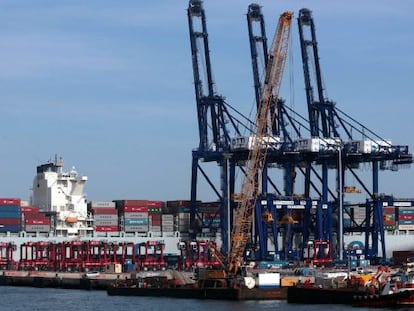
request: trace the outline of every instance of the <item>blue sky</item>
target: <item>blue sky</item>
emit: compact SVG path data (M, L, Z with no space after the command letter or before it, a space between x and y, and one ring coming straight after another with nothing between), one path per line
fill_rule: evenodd
M0 141L0 196L28 199L36 166L58 154L64 158L66 168L76 167L79 172L90 177L85 190L89 200L109 200L125 198L137 198L159 200L188 199L190 191L191 150L198 145L197 127L190 47L186 11L188 1L116 1L96 0L82 1L50 0L28 1L0 0L0 113L2 117ZM316 26L321 66L327 94L339 107L382 136L414 149L413 125L414 81L413 1L327 1L277 1L263 0L256 2L263 6L269 40L273 35L278 17L284 10L292 10L297 17L299 9L306 7L312 10ZM204 7L206 12L212 63L217 93L224 95L228 103L246 113L250 112L254 99L246 18L247 7L252 1L236 0L204 0ZM296 18L293 24L291 74L295 84L285 84L283 95L298 112L307 115ZM380 191L403 197L414 197L413 168L396 172L381 172ZM207 190L200 187L200 198L209 200Z

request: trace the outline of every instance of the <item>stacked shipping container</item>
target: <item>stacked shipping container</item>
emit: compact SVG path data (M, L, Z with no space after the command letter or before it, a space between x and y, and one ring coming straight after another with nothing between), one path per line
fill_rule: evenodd
M148 201L147 205L148 205L149 228L149 231L159 234L161 233L162 229L162 221L161 217L162 213L162 209L164 205L164 202L160 201Z
M182 237L186 237L191 229L190 216L191 200L162 201L140 200L117 200L103 202L93 201L88 203L88 209L94 220L94 228L96 232L113 232L122 231L132 233L149 233L171 232L179 231ZM44 213L40 212L38 207L30 206L19 199L11 198L0 198L0 232L17 232L21 231L32 232L51 232L51 220L46 217ZM384 229L388 231L400 230L405 231L414 231L414 207L411 202L395 202L395 206L383 206ZM219 229L221 222L218 202L198 202L196 207L198 215L202 216L201 221L193 225L203 226L203 234L212 233ZM349 228L351 216L359 224L364 223L366 216L366 210L365 206L348 207L345 203L344 226ZM292 208L291 213L292 218L301 224L303 220L303 210Z
M20 203L20 199L12 198L0 198L0 232L21 232L21 220Z
M203 227L202 231L204 236L207 237L213 237L217 231L218 228L220 228L221 222L221 216L219 212L219 202L202 202L198 208L199 213L203 214L202 215L202 219Z
M39 211L39 208L34 206L21 206L21 215L24 232L39 232L46 233L51 231L51 223L49 218L47 218L45 214Z
M147 233L149 229L148 201L149 200L118 200L113 202L115 202L118 213L120 220L120 230L128 233L130 232Z
M388 231L394 231L396 228L396 208L391 206L387 206L389 207L383 207L383 211L384 221L383 220L384 225L384 229Z
M178 200L176 201L168 201L166 202L167 210L171 212L174 215L176 228L181 234L183 236L184 236L188 235L190 228L190 211L191 201L187 200Z
M399 207L398 212L398 230L414 230L414 208L412 207Z
M164 212L161 216L161 226L162 232L172 232L176 231L174 225L174 215L172 214L164 214Z
M88 210L92 213L94 221L94 230L97 232L115 232L119 231L119 227L118 212L115 207L115 202L102 202L88 202Z

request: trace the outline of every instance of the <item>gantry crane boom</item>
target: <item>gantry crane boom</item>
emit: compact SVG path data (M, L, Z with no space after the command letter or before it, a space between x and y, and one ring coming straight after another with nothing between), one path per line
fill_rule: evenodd
M259 193L259 182L261 172L266 163L267 149L266 143L268 143L271 132L270 128L273 122L274 114L269 114L273 98L278 99L289 46L291 22L293 16L293 12L285 12L280 16L269 54L269 59L266 69L265 80L262 87L260 101L256 117L255 128L253 132L254 137L252 147L247 158L246 168L240 194L240 201L234 212L233 224L231 234L231 244L228 261L228 271L236 273L242 262L243 255L249 238L251 233L254 211Z

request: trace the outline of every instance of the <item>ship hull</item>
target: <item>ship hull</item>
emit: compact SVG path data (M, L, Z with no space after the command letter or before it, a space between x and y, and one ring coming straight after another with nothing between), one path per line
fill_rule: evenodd
M353 302L353 297L357 295L362 295L363 293L354 289L344 288L330 288L308 287L301 287L293 286L287 289L287 303L314 304L338 304L351 305Z
M144 296L169 297L191 299L241 300L273 300L286 299L286 288L261 289L257 288L252 289L242 288L200 288L188 287L166 288L149 288L127 287L119 287L111 286L107 288L107 294L111 296Z

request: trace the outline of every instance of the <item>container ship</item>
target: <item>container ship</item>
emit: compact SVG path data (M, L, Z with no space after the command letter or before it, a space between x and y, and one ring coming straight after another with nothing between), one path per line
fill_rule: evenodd
M56 157L54 161L49 161L38 166L33 181L33 193L29 202L16 198L0 198L0 243L12 243L16 246L12 257L18 262L22 257L21 251L27 251L29 243L51 242L56 244L73 241L87 242L92 241L121 244L126 243L138 244L149 243L163 243L163 253L179 257L183 252L183 244L189 242L190 220L190 200L162 201L138 199L128 199L108 201L88 201L84 193L84 188L88 178L79 174L74 167L65 172L63 159ZM383 208L387 253L388 257L395 251L412 251L414 243L414 205L412 201L405 200ZM218 208L218 202L200 202L200 208L203 212L203 220L210 224L211 229L202 232L202 240L216 242L218 249L221 243L219 219L213 218L214 210ZM363 234L344 235L344 242L349 245L363 245L365 238ZM354 218L364 220L364 208L354 207L352 211ZM299 208L291 214L300 221L300 214L302 210ZM6 257L6 255L0 250L1 257ZM346 217L343 224L347 225Z
M162 241L165 253L179 255L179 250L177 246L181 239L179 230L188 232L189 220L189 214L184 212L188 207L187 201L172 201L168 204L170 213L161 213L166 210L165 202L146 200L116 200L107 202L87 201L84 190L88 178L79 174L73 166L68 172L64 170L64 160L56 157L54 161L49 161L36 167L36 175L33 180L33 192L30 201L25 201L18 198L0 198L0 243L12 243L16 246L13 255L14 260L20 260L22 248L31 243L47 242L60 243L75 241L104 241L110 243L132 243L157 242Z

